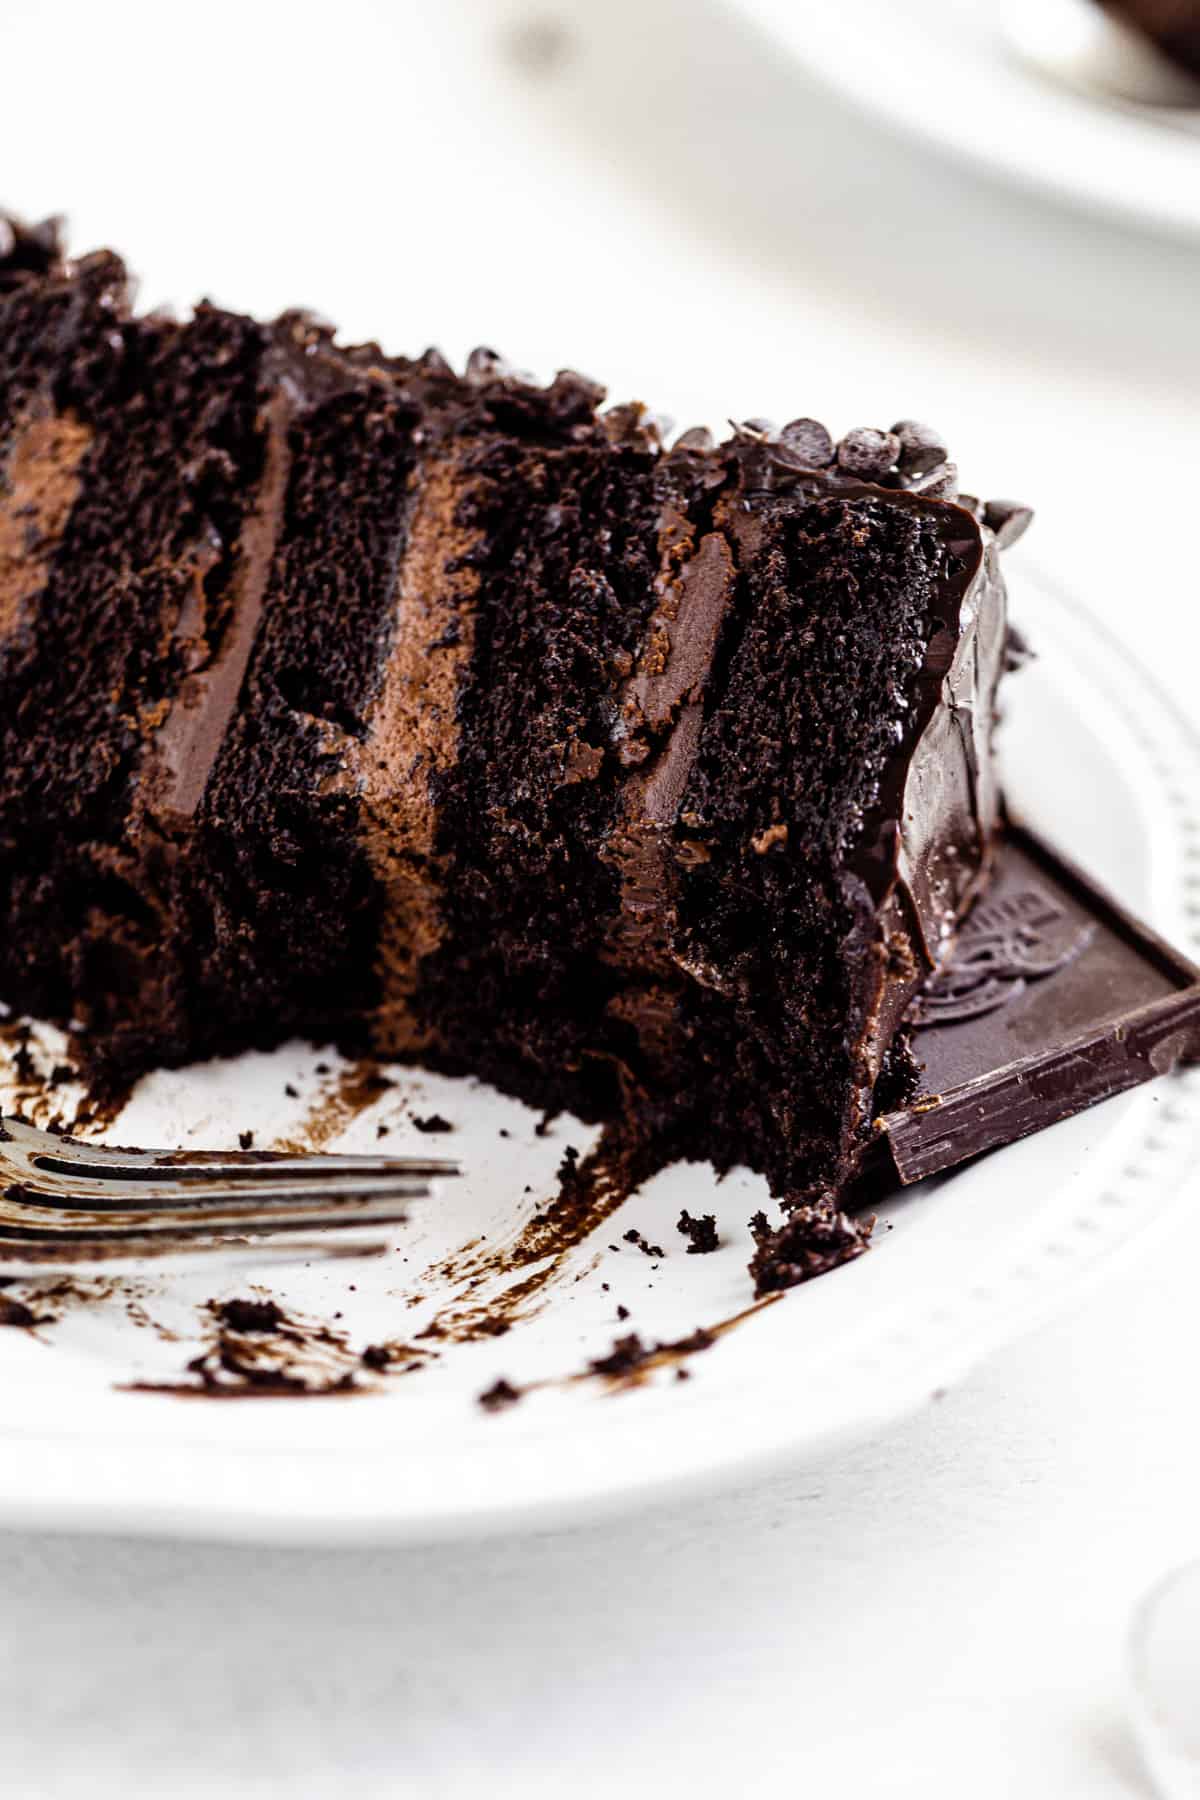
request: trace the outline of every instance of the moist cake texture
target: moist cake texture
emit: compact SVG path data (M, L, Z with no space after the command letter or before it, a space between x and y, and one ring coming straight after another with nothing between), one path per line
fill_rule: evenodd
M1000 815L991 738L1007 628L997 552L1027 521L1026 509L965 498L938 434L910 422L833 439L815 420L740 424L723 444L692 430L670 444L642 406L602 408L603 390L569 371L540 388L478 350L460 376L434 351L412 360L338 342L302 312L266 325L203 304L188 321L132 314L123 264L107 253L69 262L51 231L8 226L0 266L0 998L21 1010L75 1023L93 1075L107 1081L299 1034L476 1073L538 1106L624 1120L670 1153L762 1169L791 1216L782 1263L763 1224L757 1258L762 1286L798 1278L863 1238L835 1209L881 1109L901 1100L914 1074L900 1021L988 876Z

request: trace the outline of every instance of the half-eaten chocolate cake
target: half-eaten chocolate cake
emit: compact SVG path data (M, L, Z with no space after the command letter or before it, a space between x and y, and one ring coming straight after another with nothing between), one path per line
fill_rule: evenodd
M911 1072L899 1021L987 876L999 816L991 734L1007 631L996 547L1018 534L1025 510L964 498L937 433L910 422L833 439L815 421L740 424L723 444L692 430L669 445L642 406L601 409L602 390L571 372L540 388L478 350L459 376L432 350L415 361L336 343L329 329L299 312L265 326L205 304L188 321L132 313L123 265L107 252L70 262L52 231L0 227L0 997L20 1010L78 1024L91 1069L109 1080L300 1034L473 1072L540 1107L630 1120L670 1152L753 1166L826 1243L831 1199L855 1168L877 1110L897 1103Z

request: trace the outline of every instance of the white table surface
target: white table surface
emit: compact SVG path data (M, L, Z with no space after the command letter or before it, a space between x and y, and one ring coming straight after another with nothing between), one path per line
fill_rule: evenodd
M687 421L810 412L838 426L927 415L948 433L972 490L1018 494L1040 507L1032 551L1080 590L1187 704L1195 695L1200 251L1124 234L967 176L849 116L720 11L696 0L443 0L442 4L44 6L9 0L0 19L2 199L23 211L69 210L77 247L110 241L128 252L150 301L213 297L260 312L303 300L357 333L409 350L435 339L456 358L481 339L542 374L571 362ZM337 1554L0 1536L0 1788L29 1796L394 1796L792 1793L1067 1800L1146 1795L1123 1717L1119 1650L1132 1601L1167 1564L1200 1551L1196 1404L1200 1211L1172 1239L915 1420L854 1451L724 1497L617 1523L478 1547Z

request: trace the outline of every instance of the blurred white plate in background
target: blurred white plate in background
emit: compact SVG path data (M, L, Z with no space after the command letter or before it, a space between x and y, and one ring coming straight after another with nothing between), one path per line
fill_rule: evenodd
M1087 92L1082 81L1103 46L1088 37L1089 0L727 0L820 78L870 113L917 138L1011 181L1050 193L1062 201L1176 235L1200 236L1200 137L1190 116L1151 113ZM1061 57L1061 80L1042 72ZM1097 33L1108 29L1097 9Z

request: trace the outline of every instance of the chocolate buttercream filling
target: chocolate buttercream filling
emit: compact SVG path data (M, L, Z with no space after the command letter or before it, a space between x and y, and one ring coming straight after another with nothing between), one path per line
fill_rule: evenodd
M296 398L287 384L276 387L264 409L265 457L257 498L242 527L234 566L226 592L230 616L215 651L206 639L206 576L222 554L219 546L203 547L195 557L190 594L176 624L175 639L184 652L186 672L153 741L145 792L146 802L168 828L187 824L197 811L234 715L262 616L269 577L279 534L291 463L288 437L296 409Z
M478 535L457 522L465 491L461 472L465 453L462 445L435 452L414 472L407 540L393 588L390 646L381 688L369 709L365 739L348 745L339 782L358 792L361 805L360 840L383 892L377 963L381 995L371 1028L378 1049L395 1055L428 1045L431 1033L417 1024L410 1009L421 961L439 946L445 931L440 897L447 874L445 859L436 852L436 812L429 783L454 767L459 742L455 706L461 674L472 653L474 634L473 601L479 586L478 572L465 561Z
M601 855L620 872L619 908L610 925L603 955L641 985L615 996L610 1009L632 1027L651 1062L660 1060L669 1048L682 970L671 942L672 916L686 847L674 840L680 807L699 743L704 713L704 693L719 640L735 596L736 568L729 540L716 529L701 536L674 504L666 507L660 529L660 602L648 625L645 649L622 695L617 730L619 761L633 771L622 783L617 816Z
M93 435L88 426L69 414L40 416L31 413L16 424L7 453L0 466L0 642L11 637L30 619L36 600L46 584L63 533L82 484L82 465Z

